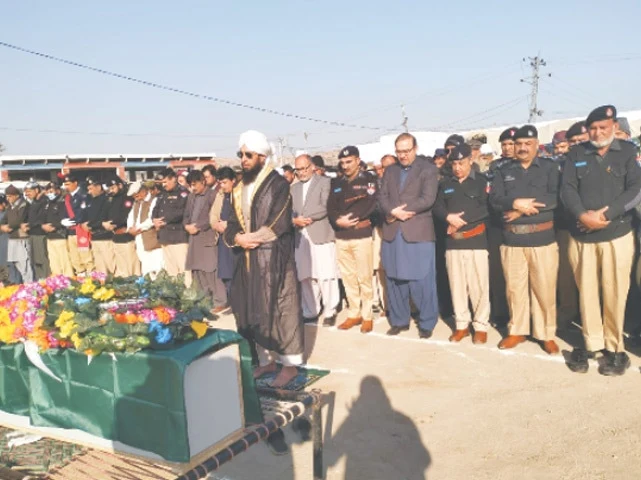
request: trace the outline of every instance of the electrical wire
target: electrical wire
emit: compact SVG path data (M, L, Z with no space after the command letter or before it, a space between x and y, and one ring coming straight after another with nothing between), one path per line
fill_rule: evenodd
M24 53L71 66L95 72L104 75L120 79L150 87L196 98L202 99L235 107L247 109L278 116L317 123L342 127L347 127L368 130L382 130L388 127L375 127L351 124L343 122L325 120L303 115L299 115L242 103L212 96L195 93L158 83L136 78L126 75L91 66L70 60L39 52L8 43L0 41L0 46Z

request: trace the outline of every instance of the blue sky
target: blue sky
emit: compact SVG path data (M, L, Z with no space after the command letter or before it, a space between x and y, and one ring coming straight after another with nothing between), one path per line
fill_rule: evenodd
M539 105L547 119L586 114L593 106L612 102L621 110L641 108L639 92L641 65L637 33L641 16L641 1L621 0L616 3L541 0L535 3L487 1L412 2L352 1L249 1L241 2L148 0L100 2L73 1L51 2L28 0L3 3L0 41L185 90L290 113L382 129L378 130L330 126L285 118L165 92L0 47L0 139L9 154L217 152L220 156L234 153L239 132L252 128L264 131L272 140L282 136L290 147L324 150L377 139L382 134L401 130L401 104L405 104L410 128L452 131L527 121L529 86L518 81L530 73L522 58L539 54L549 62L543 72L553 76L542 80ZM81 133L43 133L36 130L72 131Z

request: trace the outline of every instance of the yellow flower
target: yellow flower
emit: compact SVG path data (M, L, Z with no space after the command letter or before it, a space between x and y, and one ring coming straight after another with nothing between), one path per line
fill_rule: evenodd
M92 280L90 278L86 278L78 291L82 294L85 295L93 293L96 289L96 287Z
M68 321L68 322L61 326L60 329L60 337L63 338L69 338L72 333L77 326L77 324L76 323L72 321Z
M67 323L75 317L75 313L71 311L63 310L65 311L62 311L58 318L55 322L55 326L60 327L61 327Z
M202 338L206 333L208 329L208 327L206 323L199 321L191 321L190 325L192 329L196 334L198 339Z
M104 287L101 287L94 292L92 298L95 300L103 301L107 301L111 299L115 294L115 291L112 289L108 289Z
M76 349L79 349L80 346L82 341L78 334L79 333L73 333L70 338Z
M19 289L19 285L15 285L11 286L7 286L2 288L0 288L0 302L7 300Z
M16 324L10 324L4 325L0 325L0 343L10 344L18 341L14 337L14 333L16 328Z

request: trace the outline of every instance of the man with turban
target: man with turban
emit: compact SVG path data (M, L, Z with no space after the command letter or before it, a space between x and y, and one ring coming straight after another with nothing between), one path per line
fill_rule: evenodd
M254 131L247 131L240 136L238 156L242 167L242 179L232 192L232 202L233 212L224 233L224 242L239 252L234 261L234 272L231 288L231 304L236 320L239 333L255 344L259 362L259 366L254 373L255 378L277 370L275 362L277 356L284 367L272 382L272 387L283 387L298 375L296 366L302 364L304 347L303 330L294 256L294 230L291 222L292 214L292 202L289 183L265 162L271 154L271 148L264 134Z

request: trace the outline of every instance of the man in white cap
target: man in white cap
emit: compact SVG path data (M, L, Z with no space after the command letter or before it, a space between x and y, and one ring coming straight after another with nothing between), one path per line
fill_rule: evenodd
M148 186L139 181L135 181L129 188L127 196L134 198L134 204L127 218L127 227L128 231L135 239L136 252L141 264L141 272L143 276L149 274L154 278L160 270L164 269L163 253L159 243L157 233L154 227L151 215L156 202L156 197L153 196Z
M274 388L283 387L297 376L297 366L303 363L304 339L294 256L294 230L292 224L292 202L289 183L265 162L272 152L265 135L255 131L247 131L240 136L238 156L242 167L242 179L234 189L232 195L233 212L223 236L225 243L236 250L234 274L231 287L231 306L236 319L239 333L255 344L258 354L259 366L254 373L255 378L278 371L274 358L270 358L270 352L280 359L283 367L271 383Z

